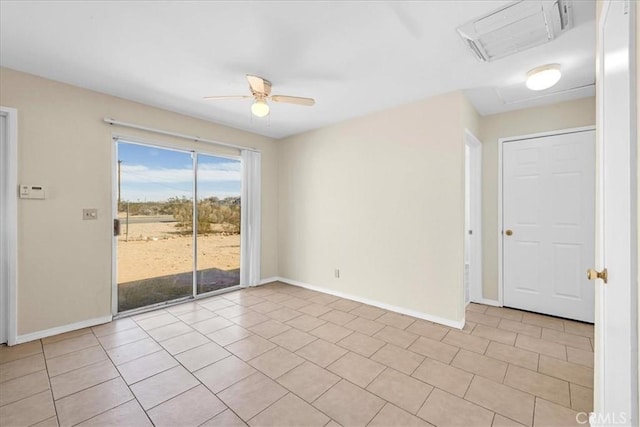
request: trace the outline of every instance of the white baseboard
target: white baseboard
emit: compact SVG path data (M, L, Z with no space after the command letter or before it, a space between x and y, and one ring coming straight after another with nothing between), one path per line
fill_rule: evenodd
M52 328L27 334L16 336L16 344L19 344L60 334L84 328L106 323L112 321L112 315L108 315L75 323Z
M283 277L276 277L275 280L292 285L315 291L324 293L370 305L398 313L418 318L458 329L463 329L465 321L456 321L405 308L391 305L377 301L362 297L319 286L312 285Z
M275 276L267 278L263 279L262 278L258 284L258 286L274 282L279 280L279 277Z
M482 298L482 299L477 300L475 301L471 301L471 302L480 304L498 307L502 307L503 306L499 301L495 300Z

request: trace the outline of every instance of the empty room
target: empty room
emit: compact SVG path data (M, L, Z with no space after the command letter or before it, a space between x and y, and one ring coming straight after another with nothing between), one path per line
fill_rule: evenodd
M639 425L638 206L638 4L630 0L416 1L0 1L0 426L437 426L490 427L635 426Z

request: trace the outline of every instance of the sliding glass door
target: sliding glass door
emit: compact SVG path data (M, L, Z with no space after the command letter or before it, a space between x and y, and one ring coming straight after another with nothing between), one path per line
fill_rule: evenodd
M120 231L116 238L117 311L122 312L160 304L238 285L240 266L240 196L241 180L240 161L193 152L146 145L120 140L117 144L117 217L113 227Z

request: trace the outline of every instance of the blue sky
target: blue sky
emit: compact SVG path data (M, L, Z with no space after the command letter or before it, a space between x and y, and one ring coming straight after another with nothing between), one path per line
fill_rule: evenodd
M164 149L141 145L119 142L118 147L118 157L121 162L121 201L164 201L171 197L192 197L193 174L191 154L183 152ZM237 160L198 154L198 194L200 199L215 196L220 198L240 196L241 186L241 162Z

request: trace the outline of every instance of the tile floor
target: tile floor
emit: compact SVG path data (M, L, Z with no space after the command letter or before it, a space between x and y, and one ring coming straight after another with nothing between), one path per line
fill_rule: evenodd
M576 412L592 410L593 364L593 326L510 309L471 304L467 311L467 326L461 331L317 292L276 283L179 305L13 347L0 346L0 426L101 426L290 426L410 426L429 425L485 426L563 426L576 424Z

